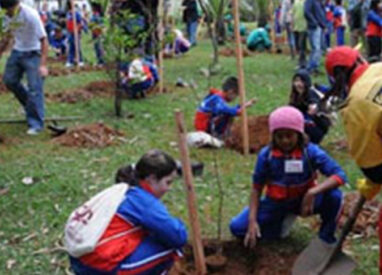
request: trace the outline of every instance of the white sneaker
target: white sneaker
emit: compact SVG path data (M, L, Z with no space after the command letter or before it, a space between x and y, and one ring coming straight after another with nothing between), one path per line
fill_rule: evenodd
M85 63L84 65L84 62L80 62L78 63L79 67L84 67Z
M39 134L42 130L42 129L29 128L26 133L29 135L33 135L34 136Z
M69 62L68 61L65 65L66 68L69 68L73 66L73 64Z

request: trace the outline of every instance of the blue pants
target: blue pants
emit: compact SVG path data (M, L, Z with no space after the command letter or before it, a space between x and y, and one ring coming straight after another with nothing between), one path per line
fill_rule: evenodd
M233 117L228 115L217 115L219 116L214 116L209 122L209 126L208 133L215 137L221 138L225 136L230 128L231 125L233 121Z
M173 249L169 249L165 247L152 238L150 237L146 237L133 253L121 262L117 268L109 272L99 270L83 265L77 258L70 257L71 267L76 275L103 275L128 274L130 273L142 275L157 275L161 274L172 267L175 255L181 255L180 251Z
M3 77L3 81L7 88L12 91L26 112L26 117L29 128L40 129L44 128L44 104L43 83L43 79L39 73L40 59L40 52L38 51L21 52L16 50L13 50L6 63L5 70ZM27 88L21 82L24 73L26 73L27 83Z
M345 27L343 26L336 28L336 32L337 46L340 46L345 45Z
M288 42L290 49L291 57L294 58L296 46L295 39L292 29L291 23L286 23L286 29Z
M67 60L68 63L74 64L75 60L75 42L74 33L68 33L68 38L69 50ZM81 36L82 35L78 34L78 39L79 57L79 62L83 62L81 46Z
M186 27L187 29L188 38L191 45L196 45L196 34L198 25L198 21L194 21L192 22L188 22Z
M267 239L277 239L281 237L283 221L288 214L291 213L299 215L300 213L302 198L293 200L283 201L276 201L266 197L260 201L257 218L257 221L260 227L262 238ZM316 195L314 203L314 213L320 215L322 222L319 233L319 238L328 243L332 243L336 241L335 234L336 222L342 206L342 192L338 189L332 189L322 194ZM247 231L248 227L249 207L246 207L242 212L231 220L230 227L232 234L238 237L244 237Z
M104 60L104 53L102 45L100 38L97 38L94 42L94 48L96 56L97 62L97 64L101 65L105 63Z
M325 32L325 38L326 48L330 48L331 46L331 35L333 31L333 24L334 23L331 22L327 23L327 28Z
M311 51L309 59L308 67L308 71L311 72L317 70L320 64L321 54L321 48L322 30L319 26L314 29L308 29L308 37L311 48Z
M153 78L148 79L148 80L130 85L131 84L125 84L124 87L128 94L130 98L138 98L138 96L144 97L146 94L146 92L147 90L155 85L155 82Z

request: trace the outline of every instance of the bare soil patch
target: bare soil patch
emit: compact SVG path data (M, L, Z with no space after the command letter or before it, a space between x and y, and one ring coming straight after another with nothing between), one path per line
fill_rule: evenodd
M236 57L236 53L234 48L233 48L226 47L219 50L219 54L220 56L229 57ZM243 57L248 57L252 55L250 51L243 47L243 49L242 47Z
M270 134L268 126L268 115L263 115L261 116L252 116L248 117L249 141L250 153L257 153L259 150L270 142ZM243 154L242 130L240 122L237 122L232 125L230 137L224 142L226 146Z
M52 142L59 145L71 147L92 148L103 148L112 145L116 144L120 141L118 138L123 136L123 133L122 133L107 126L102 123L95 123L93 124L85 125L81 125L68 130L68 132L58 137L52 139Z

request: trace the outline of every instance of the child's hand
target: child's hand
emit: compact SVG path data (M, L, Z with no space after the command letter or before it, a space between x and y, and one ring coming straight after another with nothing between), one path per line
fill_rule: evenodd
M245 247L254 248L256 244L257 238L260 238L261 236L260 228L257 222L253 222L255 223L250 223L245 237L244 240L244 245Z
M245 106L245 108L249 107L256 103L258 99L256 98L254 98L246 102L244 106Z
M308 191L304 196L303 201L302 199L301 210L301 215L304 216L308 216L312 214L313 213L314 197L315 197L308 189Z
M308 107L308 114L313 115L315 115L317 113L318 109L318 108L317 104L310 104Z

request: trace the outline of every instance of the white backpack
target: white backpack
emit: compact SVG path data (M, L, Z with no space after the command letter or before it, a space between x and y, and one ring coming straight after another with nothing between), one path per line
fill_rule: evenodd
M72 212L66 224L65 229L64 241L65 247L70 255L77 258L94 251L98 242L102 236L116 212L119 206L125 197L125 194L129 187L128 184L116 184L95 195L95 196Z

